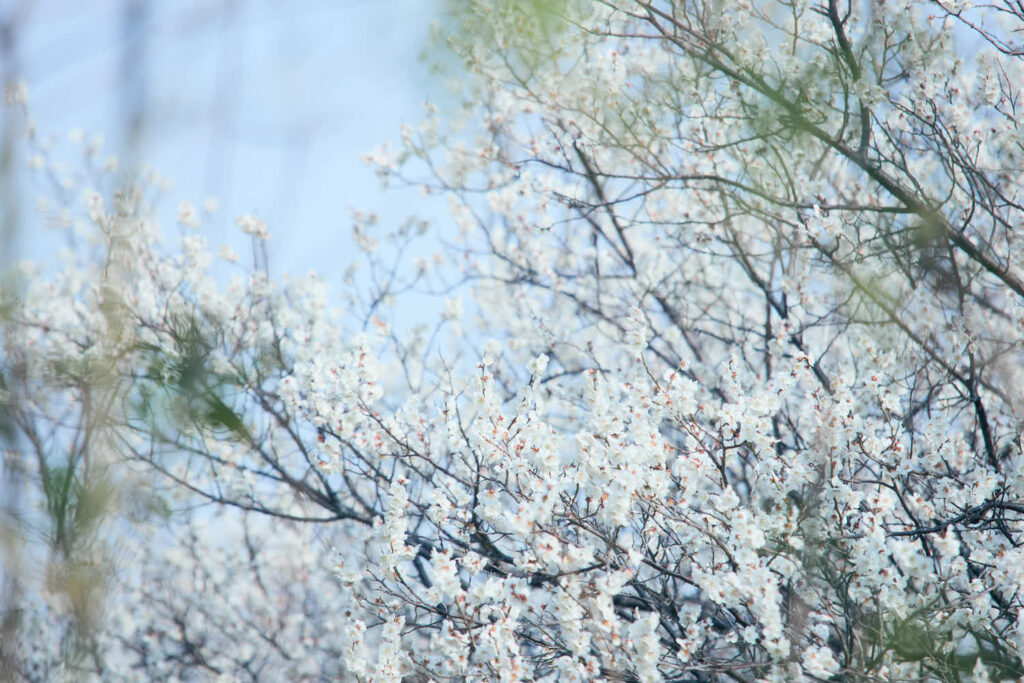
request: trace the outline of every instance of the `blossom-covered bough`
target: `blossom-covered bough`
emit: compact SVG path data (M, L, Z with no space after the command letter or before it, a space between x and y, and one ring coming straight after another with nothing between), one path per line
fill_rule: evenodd
M460 2L447 43L466 66L463 107L428 108L424 122L370 157L382 178L448 197L455 230L446 232L449 267L401 261L416 224L404 224L382 248L384 231L358 216L356 234L372 274L345 293L348 310L334 315L318 278L273 281L259 261L225 283L200 237L184 231L180 253L162 246L145 202L130 193L88 206L95 244L59 277L29 279L3 330L6 402L28 440L61 409L85 415L103 395L101 461L119 481L140 482L160 471L178 498L232 507L251 557L246 567L196 549L205 509L169 527L176 564L145 567L110 589L114 605L156 605L128 620L108 619L91 631L91 655L75 665L104 678L156 675L397 680L735 681L820 679L981 681L1021 677L1024 504L1021 244L1024 150L1020 133L1024 11L1018 3L864 2L538 2ZM389 303L416 289L448 295L437 328L391 329ZM228 574L255 572L245 600L227 588ZM260 250L268 228L252 216L238 221ZM27 672L48 656L43 648L22 653Z

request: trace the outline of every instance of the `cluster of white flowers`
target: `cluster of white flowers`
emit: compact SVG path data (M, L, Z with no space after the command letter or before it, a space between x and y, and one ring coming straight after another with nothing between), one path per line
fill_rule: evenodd
M103 404L104 465L126 462L174 481L180 502L201 499L239 510L241 558L220 550L197 512L169 531L166 557L116 581L117 618L101 623L96 648L108 662L81 665L96 678L133 668L155 677L235 676L372 680L793 680L847 676L893 681L1021 676L1023 502L1021 269L1019 189L1024 183L1012 110L1024 71L994 33L975 50L984 83L977 87L946 28L921 19L917 0L852 7L845 19L808 2L738 3L735 22L680 4L567 1L550 17L545 4L471 0L451 45L471 68L466 109L479 123L461 129L429 109L424 125L403 129L400 149L383 148L368 158L385 180L429 174L417 184L449 193L459 237L434 270L417 267L415 278L437 278L439 321L404 337L383 309L391 291L384 283L346 293L347 314L331 312L325 285L316 277L276 280L258 271L223 282L204 238L185 230L179 248L162 245L156 220L137 194L85 193L71 212L89 241L57 276L30 275L2 326L4 399L24 425L52 425L43 448L80 443L63 412ZM354 237L373 276L393 245L431 227L408 221L388 237L374 216L355 213ZM258 240L271 238L263 220L242 215L237 227ZM26 623L55 623L70 613L39 608ZM177 222L200 227L195 206L182 202ZM446 264L459 264L458 285L444 280ZM54 655L41 645L24 659L38 662Z
M236 219L237 226L245 233L261 240L265 240L269 238L269 234L266 223L257 217L252 215L244 215Z

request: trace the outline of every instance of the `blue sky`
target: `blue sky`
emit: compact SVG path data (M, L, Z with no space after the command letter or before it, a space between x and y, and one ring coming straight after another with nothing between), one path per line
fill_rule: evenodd
M109 153L123 152L126 103L133 91L125 83L126 53L135 74L141 76L143 124L138 156L173 181L161 210L167 226L180 199L200 205L210 194L220 199L220 214L201 228L213 246L228 242L244 246L232 221L238 214L255 213L267 221L272 234L271 259L274 272L318 271L336 288L344 265L355 256L350 247L350 208L379 212L387 225L413 213L443 220L444 200L425 200L413 189L381 191L378 179L358 158L383 142L397 139L399 123L418 121L423 101L440 96L441 84L420 60L438 7L434 0L301 0L286 3L260 0L142 0L141 29L134 39L125 31L124 10L133 0L36 0L18 31L21 70L31 92L31 109L41 134L50 134L64 146L70 129L82 129L88 138L103 134ZM31 233L40 229L33 220L24 222L20 239L23 255L39 259L32 246L41 244ZM22 212L32 212L33 197Z

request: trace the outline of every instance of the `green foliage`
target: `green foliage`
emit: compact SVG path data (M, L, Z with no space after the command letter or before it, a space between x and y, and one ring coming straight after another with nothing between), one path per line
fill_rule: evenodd
M929 629L928 625L918 619L911 618L900 620L895 620L890 627L884 642L901 661L916 662L935 655L936 647L939 643L947 639L946 634L941 634Z
M968 679L980 661L981 665L994 680L1019 679L1024 673L1020 657L1015 653L1009 651L995 639L982 632L974 632L969 635L980 647L973 652L958 652L953 634L940 623L929 623L920 616L914 614L904 618L874 613L864 617L861 622L863 634L875 634L874 642L868 644L878 653L886 652L898 662L920 664L928 671L933 680L959 682Z
M7 375L8 369L0 365L0 444L14 440L15 426L13 416L14 407L10 396ZM16 280L12 277L8 276L0 280L0 326L13 319L16 310L18 299L18 289ZM4 341L2 331L0 329L0 352L4 351Z
M150 344L138 344L136 350L144 355L147 381L138 386L134 414L145 421L169 430L182 429L207 431L244 440L248 439L248 432L242 419L228 403L233 384L230 378L220 376L210 368L209 360L213 345L203 337L198 320L182 318L173 324L174 342L173 353Z
M518 2L507 0L506 4L509 8L518 10L535 21L535 26L546 35L550 35L552 31L557 31L562 29L569 3L565 0L525 0Z
M459 0L450 0L447 4L445 33L453 37L450 43L460 52L458 45L461 38L470 38L499 46L510 63L516 63L522 77L526 78L540 62L561 56L557 47L559 38L569 26L572 9L570 0L507 0L495 4L494 10L501 14L502 21L496 23L492 17L478 17ZM498 24L504 30L494 31Z
M7 384L3 369L0 367L0 443L11 441L13 440L15 432L13 417L12 407L7 391Z
M58 466L45 469L42 473L42 487L52 530L51 544L67 555L72 554L75 544L84 542L96 528L108 508L112 492L108 482L101 479L89 481L76 467Z

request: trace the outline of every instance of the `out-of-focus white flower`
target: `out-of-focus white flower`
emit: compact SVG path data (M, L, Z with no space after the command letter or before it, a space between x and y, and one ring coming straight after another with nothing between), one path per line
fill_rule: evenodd
M224 261L232 263L237 262L239 258L238 254L228 245L224 245L219 248L218 256Z
M28 103L29 95L29 90L27 84L22 80L4 85L3 98L4 104L9 106L16 105L24 105Z
M442 315L443 319L450 321L458 321L462 319L463 315L463 304L462 302L461 297L454 296L456 297L446 297L444 301L444 310Z
M647 346L648 341L651 337L651 330L642 310L635 306L630 309L627 325L626 336L626 343L634 357L640 358Z
M88 190L83 193L83 200L86 205L89 217L94 223L98 223L104 219L106 215L105 204L103 197L97 192L93 190Z
M942 535L937 534L932 536L932 540L940 555L946 558L958 557L960 553L960 544L955 532L948 527Z
M537 376L541 375L545 370L549 361L549 357L545 354L540 354L532 359L527 365L527 367L531 374Z
M488 366L493 365L501 353L501 345L496 339L488 339L484 345L482 360L483 365Z
M179 203L177 211L177 220L183 225L190 228L198 228L201 224L200 219L195 207L191 202L184 200Z
M253 215L244 215L236 218L236 225L245 233L261 240L265 240L269 238L269 234L267 230L267 226L264 221Z

